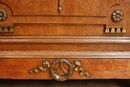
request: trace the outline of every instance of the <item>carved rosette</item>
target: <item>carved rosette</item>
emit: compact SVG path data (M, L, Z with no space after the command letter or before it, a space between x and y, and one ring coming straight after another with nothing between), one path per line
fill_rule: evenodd
M52 77L53 78L58 81L65 81L70 78L73 72L74 71L79 72L79 75L82 76L84 75L85 76L88 78L90 77L90 73L88 71L84 71L84 69L81 65L81 62L76 60L74 63L75 64L73 64L67 60L65 59L59 59L55 60L51 65L49 61L44 61L42 65L41 65L36 68L33 68L35 69L28 71L32 74L33 74L41 72L46 72L48 68L49 70L50 68L50 72ZM61 70L64 74L65 75L60 75ZM65 65L68 67L67 69L65 66Z
M111 18L112 16L112 21L115 22L119 22L123 20L124 14L121 10L116 10L112 13Z
M5 21L7 18L7 14L5 10L1 8L0 9L0 21Z

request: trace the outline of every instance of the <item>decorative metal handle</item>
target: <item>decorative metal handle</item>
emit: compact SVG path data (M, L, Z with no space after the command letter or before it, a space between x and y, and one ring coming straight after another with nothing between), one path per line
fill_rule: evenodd
M64 81L68 79L72 74L73 70L73 64L71 64L68 60L64 59L58 59L54 61L51 66L51 74L54 79L58 81ZM58 74L61 70L66 74L62 76L58 75ZM65 63L68 67L68 70L66 70L63 64ZM59 67L57 69L55 68L58 63L59 65Z
M62 0L58 0L58 12L60 13L62 10Z
M51 74L54 79L58 81L64 81L70 78L74 70L75 70L77 73L78 71L81 76L85 75L88 79L90 77L90 73L88 71L84 71L83 67L81 66L81 62L79 61L75 61L75 63L73 64L67 60L65 59L59 59L55 60L51 65L49 61L44 61L42 65L38 66L39 67L32 69L34 70L28 71L32 74L42 72L46 72L48 68L49 69L50 69ZM61 70L63 70L61 71L65 74L61 76L60 74L59 76L59 73ZM65 65L69 66L68 67L66 70ZM58 68L56 67L58 64Z

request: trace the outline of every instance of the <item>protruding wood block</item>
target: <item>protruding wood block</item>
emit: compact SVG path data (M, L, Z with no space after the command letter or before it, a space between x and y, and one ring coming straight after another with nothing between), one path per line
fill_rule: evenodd
M111 33L115 33L115 28L111 28Z
M0 27L0 32L3 33L10 33L15 31L14 27Z
M0 34L2 31L2 27L0 27Z
M121 28L117 28L116 33L121 33Z
M123 28L122 31L122 33L126 33L126 28Z
M10 27L10 32L14 32L14 30L15 32L14 27Z
M105 33L110 33L110 29L108 28L106 28L105 31Z
M4 32L9 32L9 29L6 27L4 27Z

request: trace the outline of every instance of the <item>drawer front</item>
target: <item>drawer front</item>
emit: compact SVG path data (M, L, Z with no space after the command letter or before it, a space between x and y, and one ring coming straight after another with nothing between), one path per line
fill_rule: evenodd
M87 77L84 73L83 76L80 71L76 71L76 69L70 70L71 71L72 71L71 75L68 77L66 77L66 80L75 79L75 80L82 79L116 79L126 79L130 78L130 59L87 59L77 58L79 59L73 58L75 59L65 59L68 61L72 63L73 63L77 60L81 62L81 67L83 67L83 72L87 72L88 73ZM3 78L14 79L36 79L51 80L56 78L52 76L54 74L50 71L52 70L48 68L47 71L41 71L39 70L39 66L41 66L44 61L47 60L52 64L56 59L49 59L43 58L45 59L4 59L0 60L0 65L1 63L0 69L1 67L0 74L0 78L5 79ZM57 76L66 75L65 72L60 72L62 73L56 73L59 75ZM66 70L68 71L67 68Z

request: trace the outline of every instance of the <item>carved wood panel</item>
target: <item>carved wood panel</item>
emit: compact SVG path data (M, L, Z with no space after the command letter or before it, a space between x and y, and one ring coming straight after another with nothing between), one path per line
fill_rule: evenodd
M57 10L57 0L0 0L1 3L5 3L7 5L12 9L13 13L13 15L52 15L56 14Z
M12 10L13 11L13 15L59 15L58 8L58 6L60 6L62 11L61 10L61 15L67 15L84 16L106 16L106 11L111 7L114 5L119 4L119 1L117 0L58 0L60 1L56 0L12 0L14 1L10 0L0 0L0 2L5 4L9 6ZM59 5L58 3L59 1Z
M117 0L62 0L62 6L63 4L62 9L63 9L61 13L63 15L68 15L83 16L106 16L107 12L108 9L110 8L114 5L119 4L119 1Z

